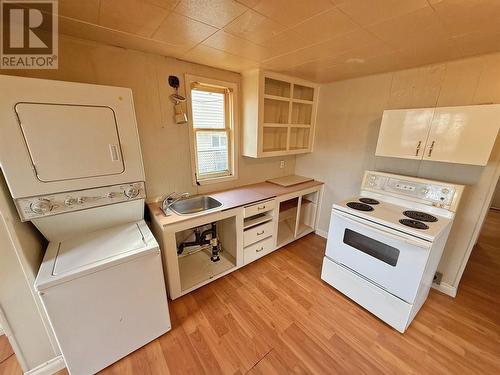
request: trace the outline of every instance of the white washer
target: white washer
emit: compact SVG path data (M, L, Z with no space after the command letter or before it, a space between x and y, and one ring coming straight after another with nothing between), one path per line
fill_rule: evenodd
M131 89L0 75L0 165L22 221L31 221L50 242L35 283L69 371L73 375L95 373L168 331L171 327L159 246L143 220L145 197L144 173Z
M60 241L54 241L49 244L35 284L41 298L71 374L88 374L95 373L171 329L162 271L160 249L144 220L97 231Z

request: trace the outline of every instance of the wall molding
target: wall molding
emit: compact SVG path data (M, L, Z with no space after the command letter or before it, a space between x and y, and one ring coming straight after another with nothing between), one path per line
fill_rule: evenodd
M51 375L65 368L66 366L65 362L61 354L60 355L24 373L26 375Z
M320 236L326 239L327 239L328 233L327 231L322 230L318 228L318 229L315 230L315 233Z
M432 284L432 288L433 288L453 298L455 298L457 293L457 287L451 285L446 283L442 283L438 285L436 284Z

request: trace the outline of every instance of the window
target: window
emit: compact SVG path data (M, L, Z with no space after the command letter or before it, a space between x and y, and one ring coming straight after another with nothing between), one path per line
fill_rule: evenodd
M192 159L193 165L193 179L196 184L214 183L236 178L235 157L236 153L235 136L235 110L234 105L237 85L233 83L223 82L206 79L200 77L186 76L186 83L190 112L189 122L190 126Z

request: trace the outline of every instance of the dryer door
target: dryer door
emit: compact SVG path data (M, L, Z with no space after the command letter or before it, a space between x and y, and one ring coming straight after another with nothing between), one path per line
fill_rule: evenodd
M119 174L124 172L124 166L115 114L111 108L104 106L96 106L32 103L17 103L15 109L37 178L43 182L50 182Z

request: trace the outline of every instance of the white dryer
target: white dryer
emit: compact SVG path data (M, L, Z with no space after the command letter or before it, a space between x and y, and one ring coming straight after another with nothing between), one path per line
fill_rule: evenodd
M50 241L35 283L71 375L95 373L171 329L159 246L143 220L145 197L144 173L131 89L0 75L0 164L21 219L32 221L44 236Z

